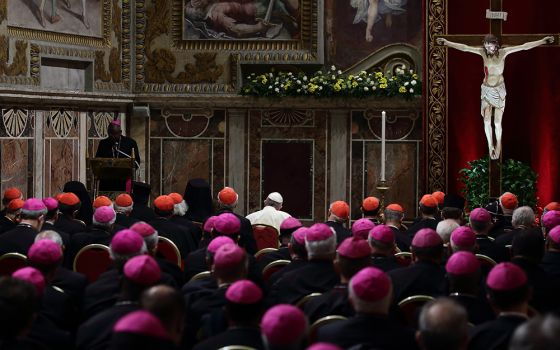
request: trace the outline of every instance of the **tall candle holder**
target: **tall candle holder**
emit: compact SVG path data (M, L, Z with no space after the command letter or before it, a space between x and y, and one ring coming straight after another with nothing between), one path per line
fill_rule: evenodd
M380 203L379 205L380 209L378 213L379 219L380 217L380 222L384 222L384 218L385 200L385 193L391 188L388 185L387 181L383 179L379 181L376 187L380 194L379 199L380 199Z

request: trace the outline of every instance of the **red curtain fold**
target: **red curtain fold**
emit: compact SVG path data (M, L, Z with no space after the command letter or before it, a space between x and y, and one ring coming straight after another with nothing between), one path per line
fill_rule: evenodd
M560 139L560 70L557 65L560 60L560 46L533 49L513 54L507 58L504 76L507 91L506 106L503 121L503 157L516 159L528 163L538 174L538 190L539 204L543 205L553 200L560 200L560 185L558 180L560 173L560 163L556 153ZM480 56L448 49L448 183L450 192L459 190L458 170L466 166L467 162L484 156L488 153L480 109L480 85L483 79L483 64ZM520 2L504 1L504 10L508 12L508 19L502 27L505 34L558 33L559 29L557 15L560 11L560 3L556 0L534 2ZM484 17L484 9L488 8L488 0L471 0L466 10L464 1L448 0L448 33L457 34L485 33L488 29L487 22L481 21Z

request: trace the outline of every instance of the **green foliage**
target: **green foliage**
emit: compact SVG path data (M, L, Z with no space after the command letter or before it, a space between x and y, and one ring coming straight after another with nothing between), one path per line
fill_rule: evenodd
M516 160L508 159L501 165L502 169L502 190L514 193L518 196L519 206L526 205L534 208L537 202L536 191L537 175L528 165ZM486 155L486 157L468 162L468 167L460 170L459 180L464 186L462 192L470 208L474 208L484 206L489 203L489 159Z
M390 77L380 72L369 73L363 70L356 75L345 75L333 65L329 71L318 71L309 77L306 73L278 72L273 71L269 73L259 75L253 74L247 76L241 89L240 94L244 95L266 97L303 96L324 97L366 97L370 96L383 97L400 97L408 99L421 94L421 82L418 76L414 71L403 68L396 68L396 74Z

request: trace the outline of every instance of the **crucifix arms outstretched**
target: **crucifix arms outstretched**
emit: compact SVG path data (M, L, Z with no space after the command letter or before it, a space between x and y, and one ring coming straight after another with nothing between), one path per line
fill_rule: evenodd
M499 159L501 151L502 127L502 117L505 109L506 91L503 75L505 63L505 58L509 54L524 50L528 50L545 44L554 42L554 36L547 36L539 40L527 42L523 44L501 48L497 37L491 34L489 34L484 37L483 46L471 46L464 44L450 41L444 38L437 38L437 44L444 45L462 51L477 54L483 58L484 68L484 78L481 88L481 112L484 122L484 127L491 159ZM494 135L496 140L494 143Z

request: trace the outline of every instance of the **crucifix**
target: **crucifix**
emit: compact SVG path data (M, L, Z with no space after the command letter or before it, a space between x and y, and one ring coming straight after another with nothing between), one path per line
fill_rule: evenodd
M490 33L484 36L480 35L445 35L437 38L437 43L462 51L477 54L483 58L484 68L484 78L481 88L481 113L484 123L484 128L488 144L490 160L489 168L490 178L489 189L490 197L498 197L501 193L501 173L500 169L501 157L502 117L505 109L506 91L503 75L505 64L505 59L508 55L519 51L532 49L538 46L553 43L555 38L551 35L547 36L534 34L510 35L502 33L502 22L507 20L507 13L502 10L502 0L490 0L490 8L486 12L486 18L489 19ZM505 44L509 46L500 47Z

